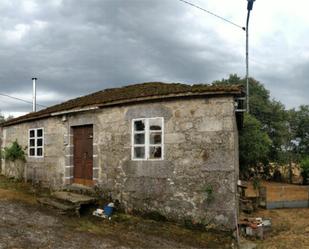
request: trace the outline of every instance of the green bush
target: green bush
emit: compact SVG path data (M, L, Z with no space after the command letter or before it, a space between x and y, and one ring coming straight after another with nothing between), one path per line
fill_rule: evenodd
M17 140L16 140L8 147L4 147L3 152L2 150L1 156L6 160L14 162L17 160L20 160L24 162L26 161L25 152L23 148L18 144Z
M309 158L308 156L306 157L302 160L301 160L300 164L301 170L301 174L303 178L303 184L309 184Z

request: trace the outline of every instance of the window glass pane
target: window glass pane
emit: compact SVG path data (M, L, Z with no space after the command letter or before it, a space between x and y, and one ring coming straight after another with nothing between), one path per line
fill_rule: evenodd
M152 147L151 145L149 152L149 158L152 159L160 159L162 155L162 151L161 147Z
M159 132L151 132L150 135L150 144L161 144L162 140L162 136L161 134L163 133Z
M134 144L145 144L145 134L135 134L134 137Z
M145 147L134 147L134 158L138 158L141 159L145 158Z
M37 139L37 146L42 146L43 142L43 139L39 138L41 139Z
M34 137L35 135L35 131L34 130L30 130L30 137Z
M34 156L35 154L35 149L34 148L30 148L29 153L30 156Z
M42 156L43 149L41 148L37 148L37 156Z
M134 130L137 131L144 131L145 129L145 121L143 120L137 120L139 121L134 121Z
M37 132L37 137L42 137L43 135L43 130L42 129L38 129Z
M30 147L34 147L35 145L35 139L30 139L30 144L29 142L30 146Z
M162 128L162 119L157 118L155 119L149 119L149 124L150 130L161 130Z

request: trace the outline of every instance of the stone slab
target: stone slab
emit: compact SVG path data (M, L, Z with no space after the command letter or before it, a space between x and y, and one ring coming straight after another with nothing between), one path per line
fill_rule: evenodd
M67 202L72 203L76 205L77 204L85 204L92 203L96 201L96 198L90 196L73 193L72 192L58 191L60 192L56 192L52 193L52 196L57 199L62 200Z
M73 210L75 209L75 205L71 205L65 204L51 198L38 198L37 201L41 204L45 205L62 210L63 211L68 211Z

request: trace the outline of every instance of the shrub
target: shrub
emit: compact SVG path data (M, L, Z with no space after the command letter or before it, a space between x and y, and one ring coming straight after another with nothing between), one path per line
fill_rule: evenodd
M26 161L25 152L23 148L18 144L17 140L15 140L12 144L12 145L8 147L4 147L4 149L2 152L2 157L6 160L14 162L17 160L20 160L24 162Z
M5 174L12 177L16 178L19 180L23 179L24 173L24 167L25 169L24 163L26 162L25 151L18 143L16 139L9 147L5 147L1 153L1 157L4 158L7 163L5 165Z

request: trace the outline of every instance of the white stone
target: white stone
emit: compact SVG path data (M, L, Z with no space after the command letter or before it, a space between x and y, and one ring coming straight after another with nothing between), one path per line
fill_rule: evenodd
M216 117L206 117L201 120L203 121L199 123L198 127L198 131L204 132L209 131L219 131L223 130L223 120Z

